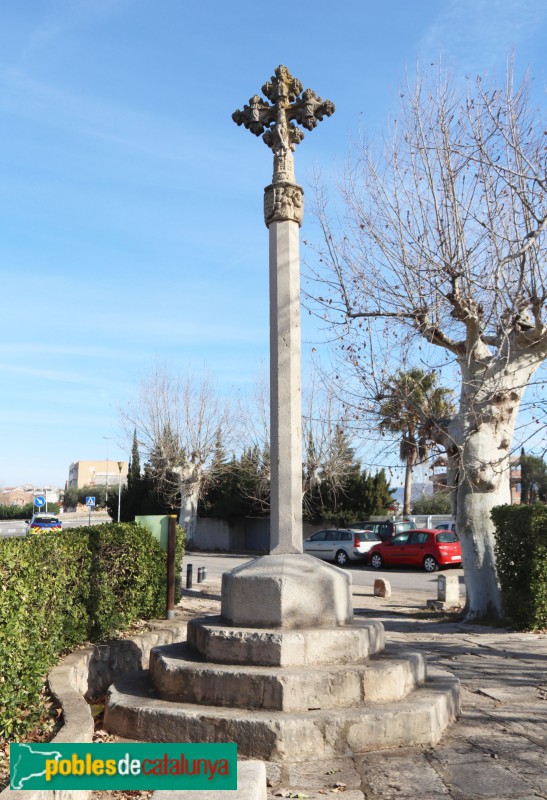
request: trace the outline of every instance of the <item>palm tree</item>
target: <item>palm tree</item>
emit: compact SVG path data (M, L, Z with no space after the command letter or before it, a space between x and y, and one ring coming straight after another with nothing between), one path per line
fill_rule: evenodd
M454 407L447 396L451 394L451 390L436 385L438 376L433 372L427 373L418 368L414 368L406 372L399 371L384 392L376 398L382 401L379 412L381 417L379 424L380 431L387 431L401 435L400 448L400 458L405 464L405 477L403 513L408 516L411 512L411 496L412 470L415 465L427 457L430 446L435 439L435 429L441 421L454 413Z

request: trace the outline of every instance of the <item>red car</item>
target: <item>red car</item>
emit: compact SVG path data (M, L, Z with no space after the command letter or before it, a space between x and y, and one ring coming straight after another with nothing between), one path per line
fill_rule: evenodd
M461 566L461 549L457 534L452 531L423 529L418 529L397 535L391 540L377 544L369 551L369 564L376 569L380 569L385 566L419 566L428 572L433 572L442 566Z

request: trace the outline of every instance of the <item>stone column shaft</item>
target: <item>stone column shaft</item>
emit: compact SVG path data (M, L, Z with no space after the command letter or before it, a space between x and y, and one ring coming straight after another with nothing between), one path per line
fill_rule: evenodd
M271 486L270 553L302 553L302 467L300 303L299 244L299 224L294 220L269 223L270 318Z

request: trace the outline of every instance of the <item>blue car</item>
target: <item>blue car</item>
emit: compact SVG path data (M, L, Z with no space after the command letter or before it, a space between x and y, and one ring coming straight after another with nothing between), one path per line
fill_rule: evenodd
M62 523L55 515L44 513L34 514L31 520L26 520L27 529L26 530L27 534L55 533L62 531Z

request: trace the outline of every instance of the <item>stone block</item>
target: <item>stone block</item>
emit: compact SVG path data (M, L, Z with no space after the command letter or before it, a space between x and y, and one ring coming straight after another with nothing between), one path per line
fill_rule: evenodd
M162 698L191 704L285 711L304 711L312 709L347 708L374 702L395 702L403 698L424 681L426 676L425 657L418 653L398 654L397 658L376 658L360 664L333 664L328 666L275 668L242 665L226 665L210 664L196 660L192 650L183 643L158 648L152 652L150 662L150 679Z
M392 593L391 590L390 581L383 579L379 578L374 580L374 596L385 598L390 598Z
M338 568L305 554L263 556L222 575L222 589L221 616L230 625L247 627L292 629L346 625L352 622L351 575Z
M152 800L266 800L267 796L266 771L265 765L262 761L251 760L237 762L237 780L238 786L237 790L167 790L155 791L152 795Z
M345 755L351 750L356 753L406 746L435 744L448 724L456 719L459 709L459 682L452 676L438 674L397 703L363 705L359 707L291 712L241 709L185 704L159 699L151 695L146 673L138 673L122 679L110 688L105 715L105 729L122 737L161 742L212 742L235 741L238 745L238 755L245 757L280 761L292 758L296 752L300 760Z
M360 662L383 650L385 643L384 627L379 621L355 619L351 625L320 629L292 630L241 628L226 625L220 617L207 617L188 621L187 641L206 661L223 664L244 664L271 667L340 664Z
M455 575L439 575L438 580L438 600L445 603L448 606L455 606L460 604L460 595L459 576Z

